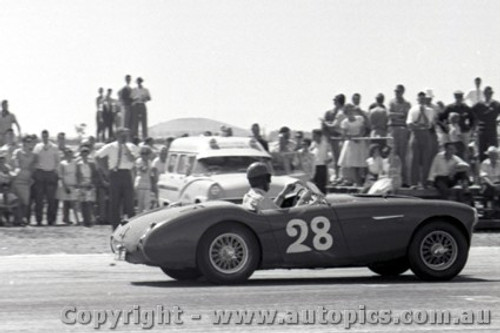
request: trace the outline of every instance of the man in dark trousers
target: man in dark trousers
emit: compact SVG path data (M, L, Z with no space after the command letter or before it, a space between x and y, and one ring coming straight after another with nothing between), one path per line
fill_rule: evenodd
M133 121L133 116L131 108L133 100L132 95L132 88L130 87L131 77L130 75L126 75L125 78L126 85L119 91L119 97L120 103L122 107L124 120L124 127L130 129Z
M60 153L57 146L49 140L49 132L46 130L42 130L42 142L35 145L33 152L35 156L35 170L33 175L35 194L35 208L37 224L42 226L44 203L47 202L47 225L54 225L56 221L57 209L57 203L56 194L58 183L58 175L57 171L59 166L60 157Z
M439 115L439 121L445 124L449 124L449 117L450 113L455 112L460 116L458 124L460 129L463 141L462 141L464 149L464 155L463 158L467 161L469 160L468 155L467 149L465 149L469 145L471 138L472 132L475 127L476 123L476 118L470 107L465 103L464 98L464 93L458 89L454 94L455 102L447 106L444 112Z
M122 210L129 218L135 215L134 206L134 192L132 172L138 153L138 148L128 141L130 132L127 128L117 129L117 140L106 145L96 152L95 156L98 163L99 167L104 168L104 159L108 157L109 180L110 220L113 230L120 224L121 214Z
M477 118L477 131L479 147L480 162L487 158L485 153L489 146L498 146L497 119L500 113L500 103L492 99L493 93L492 88L488 86L484 90L484 94L485 100L477 103L472 109L473 112Z

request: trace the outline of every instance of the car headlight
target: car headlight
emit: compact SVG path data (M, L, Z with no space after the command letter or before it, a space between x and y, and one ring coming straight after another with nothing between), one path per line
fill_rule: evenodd
M209 200L210 199L220 198L222 196L223 190L220 185L216 184L212 184L214 185L211 185L208 192L209 196Z
M112 252L112 253L116 253L118 251L122 248L123 248L123 244L112 236L111 237L110 241L110 245Z

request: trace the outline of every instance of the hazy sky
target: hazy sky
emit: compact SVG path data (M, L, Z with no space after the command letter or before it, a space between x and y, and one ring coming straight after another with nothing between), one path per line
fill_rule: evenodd
M0 99L8 99L25 132L38 132L45 127L53 132L64 131L73 136L75 123L86 122L94 133L95 101L98 87L120 89L125 74L143 77L153 99L149 104L150 125L179 117L208 117L246 128L257 121L270 131L284 124L296 129L310 130L318 125L318 119L331 105L331 98L338 93L361 93L363 106L367 106L378 92L386 93L386 100L393 95L394 86L399 83L407 85L407 98L413 103L417 92L427 87L433 88L437 99L449 103L455 89L472 90L474 77L481 76L485 84L498 89L496 97L500 98L500 0L428 0L357 1L353 0L326 1L306 0L146 0L99 1L95 0L2 0L0 15Z

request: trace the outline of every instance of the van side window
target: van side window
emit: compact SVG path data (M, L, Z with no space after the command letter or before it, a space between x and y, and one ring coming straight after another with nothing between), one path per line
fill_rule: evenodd
M179 158L179 163L177 169L177 173L180 174L186 175L191 174L195 160L195 156L189 155L181 155Z
M176 162L177 162L178 155L176 154L169 154L167 167L167 171L170 173L173 173L175 169Z

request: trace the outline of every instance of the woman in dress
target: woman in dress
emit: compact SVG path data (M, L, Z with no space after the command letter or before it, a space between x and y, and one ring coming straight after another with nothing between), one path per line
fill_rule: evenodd
M27 135L22 138L22 147L14 151L12 157L12 161L15 171L14 170L15 176L12 182L12 192L19 198L20 206L25 223L27 223L30 212L30 200L33 181L32 177L34 169L34 164L35 156L33 152L34 144L35 143L32 136Z
M357 186L362 186L364 175L367 165L366 160L368 156L368 149L366 141L357 139L364 136L366 127L365 120L362 116L356 115L354 105L350 104L345 104L344 111L347 117L347 118L342 121L341 126L343 133L344 143L340 155L338 165L342 167L344 178L351 184L353 183Z

